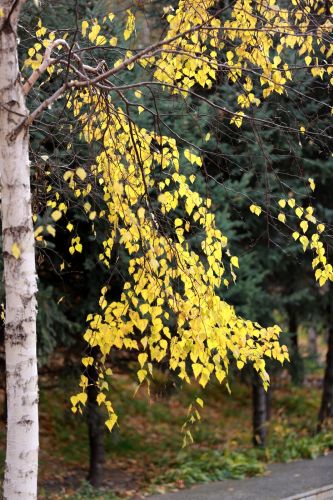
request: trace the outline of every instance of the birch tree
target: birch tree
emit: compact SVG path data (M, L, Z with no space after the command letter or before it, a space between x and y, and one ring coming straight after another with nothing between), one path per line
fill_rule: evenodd
M64 36L48 30L40 19L36 32L37 41L28 51L24 66L27 78L21 78L17 60L17 24L23 0L0 0L0 148L2 220L6 297L6 347L8 414L8 431L4 496L11 499L37 498L38 403L36 344L36 276L34 258L34 230L32 222L29 156L29 126L61 97L75 118L82 137L89 146L99 145L99 151L89 165L81 165L65 171L64 178L74 198L83 200L86 215L92 226L105 219L109 226L99 258L109 269L114 242L122 244L128 255L128 274L119 301L108 301L107 286L101 289L99 312L89 316L84 337L89 347L100 352L97 363L96 400L108 413L106 424L111 431L117 420L105 375L113 375L107 361L113 349L128 349L136 352L139 368L137 374L140 385L153 374L153 363L167 360L170 368L186 383L195 377L203 387L214 377L221 383L227 381L230 361L234 359L239 370L247 363L253 364L266 388L270 382L264 358L272 357L281 362L288 360L287 348L279 343L280 327L265 328L239 316L232 305L223 300L217 291L229 287L236 279L240 261L228 246L228 237L217 226L211 200L200 195L195 189L195 178L204 167L203 155L192 145L180 150L178 133L166 135L159 131L161 118L155 110L145 106L145 93L166 92L169 98L182 99L194 96L226 114L235 128L240 128L244 120L254 120L251 114L268 96L286 93L294 72L305 65L315 78L331 74L330 12L325 2L307 0L301 6L293 0L281 8L275 0L255 2L239 0L223 9L213 0L181 0L176 8L165 8L166 34L164 38L143 49L134 50L131 45L135 40L135 15L128 9L125 18L119 19L111 11L101 18L77 19L75 28ZM237 101L229 108L197 93L197 89L212 89L221 74L227 81L240 87ZM48 225L45 230L54 237L58 221L66 219L70 200L50 185L49 208L53 226ZM57 89L34 110L26 111L25 97L34 87L48 81L50 76L57 81ZM71 398L73 412L81 411L87 400L88 378L82 374L80 392ZM102 190L105 208L97 213L89 199L95 182ZM71 237L69 253L74 255L83 251L80 234ZM140 125L139 114L149 112L157 125L148 130ZM140 79L122 84L122 75L139 68ZM299 65L290 66L286 61L291 50L300 59ZM190 236L194 232L200 239L199 249L190 245ZM96 362L91 355L81 360L86 368ZM260 216L262 208L253 203L249 210ZM101 59L101 49L111 55L109 60ZM192 175L184 175L184 165L194 170ZM261 119L260 123L270 126L280 125ZM74 228L69 219L66 228L71 233ZM199 414L196 408L191 415L192 421ZM39 239L44 228L38 227L36 231ZM185 426L187 437L191 438L190 430Z
M18 64L17 45L17 27L22 1L5 0L0 2L0 147L1 203L5 292L6 300L6 318L5 335L8 420L6 462L4 485L4 497L9 499L20 498L36 498L38 453L38 398L36 344L36 280L34 234L31 207L29 150L29 137L28 128L24 127L12 136L15 130L27 115L25 100Z

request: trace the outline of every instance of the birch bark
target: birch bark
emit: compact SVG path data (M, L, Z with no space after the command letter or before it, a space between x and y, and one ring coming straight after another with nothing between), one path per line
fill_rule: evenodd
M19 13L24 0L0 0L0 156L2 229L4 268L4 280L6 303L5 334L7 393L8 401L6 464L4 483L4 499L19 500L37 499L38 433L38 400L36 338L36 301L35 296L37 289L35 263L34 233L32 221L29 155L29 136L27 127L22 128L15 138L11 138L10 134L21 122L27 111L19 73L17 50L17 25Z

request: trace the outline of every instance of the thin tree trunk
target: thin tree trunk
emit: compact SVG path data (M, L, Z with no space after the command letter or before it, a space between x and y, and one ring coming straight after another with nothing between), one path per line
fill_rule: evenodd
M326 359L326 365L323 383L323 388L321 405L318 418L318 425L317 430L320 431L322 427L324 422L328 419L333 418L333 329L332 325L329 329L328 343L328 347Z
M25 0L0 0L0 156L2 229L6 310L5 327L6 375L8 405L7 420L7 444L4 486L4 499L19 500L37 499L38 435L38 400L36 338L36 303L35 296L37 289L36 281L34 235L32 220L29 158L28 149L29 142L28 130L24 127L14 139L10 134L27 114L25 99L20 81L17 52L17 25L20 8Z
M264 447L266 445L267 429L268 416L267 413L267 394L257 373L255 372L252 386L253 406L253 445L258 446Z
M94 365L89 365L85 374L88 377L89 383L87 391L88 401L87 407L88 429L89 436L90 456L88 480L94 487L98 488L102 485L104 465L104 436L105 430L104 419L101 413L101 410L96 401L97 396L99 392L96 384L98 379L98 373ZM90 353L93 357L96 352Z

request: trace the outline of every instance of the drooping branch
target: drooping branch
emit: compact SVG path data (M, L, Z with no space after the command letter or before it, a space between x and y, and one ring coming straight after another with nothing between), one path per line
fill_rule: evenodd
M23 87L23 92L26 96L35 84L39 78L57 59L51 57L53 51L56 47L60 46L64 46L69 50L70 48L66 40L62 39L56 39L46 48L41 65L37 68L33 72L24 84Z

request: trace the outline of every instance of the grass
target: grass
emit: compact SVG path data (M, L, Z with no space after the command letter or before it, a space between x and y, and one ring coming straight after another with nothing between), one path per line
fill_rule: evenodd
M198 386L185 386L181 392L177 388L167 399L153 394L149 398L143 389L134 396L135 384L130 376L118 375L113 385L113 402L119 416L119 425L112 434L106 433L106 487L100 491L93 490L85 481L88 467L88 445L86 418L71 414L68 402L70 396L75 390L75 380L63 378L56 388L41 387L41 411L40 498L61 499L83 499L112 500L133 496L139 492L162 491L169 488L181 488L195 483L263 474L267 463L274 461L287 461L299 458L313 458L333 447L333 432L329 431L314 436L320 393L317 387L292 388L285 383L273 391L273 413L269 428L268 447L264 450L253 449L251 442L251 389L245 385L233 383L231 397L222 386L212 384L203 392ZM194 440L194 445L182 448L183 437L181 428L187 417L187 408L198 396L204 399L205 405L201 412L201 422L191 429ZM4 430L0 429L0 440L4 441ZM156 394L164 392L156 387Z

